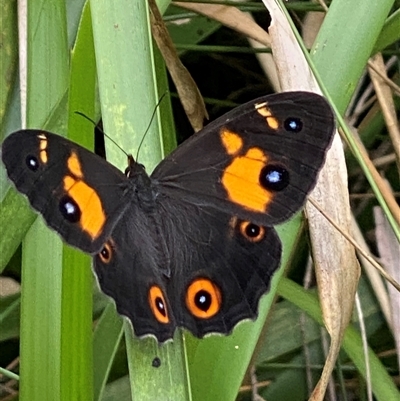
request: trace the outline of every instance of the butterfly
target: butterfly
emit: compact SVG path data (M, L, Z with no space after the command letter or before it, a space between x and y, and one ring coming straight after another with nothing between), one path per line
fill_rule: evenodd
M142 165L129 156L125 174L97 155L58 135L40 130L20 130L8 136L2 144L2 159L10 179L18 190L27 196L32 207L42 214L47 224L59 233L67 243L93 256L93 268L102 291L114 300L119 313L129 319L137 336L154 336L160 343L171 339L177 327L184 327L200 338L209 333L229 334L239 321L257 318L260 297L268 292L272 276L280 264L282 246L274 227L288 219L301 208L315 184L334 134L335 120L328 102L317 94L306 92L288 92L258 98L232 110L193 135L162 161L149 177Z

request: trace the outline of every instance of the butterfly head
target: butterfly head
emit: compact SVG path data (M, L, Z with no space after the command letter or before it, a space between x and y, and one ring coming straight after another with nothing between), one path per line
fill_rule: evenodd
M126 169L125 170L125 175L129 178L131 178L136 177L140 175L144 175L147 176L146 170L144 165L136 162L132 155L128 155L128 165Z

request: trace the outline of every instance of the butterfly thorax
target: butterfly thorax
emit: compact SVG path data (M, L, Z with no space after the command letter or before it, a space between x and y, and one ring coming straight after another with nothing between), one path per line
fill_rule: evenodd
M147 211L154 209L155 204L156 194L153 187L151 178L150 178L145 169L144 165L137 163L130 154L128 157L128 166L125 171L125 175L128 177L134 188L134 195L138 203L141 207Z

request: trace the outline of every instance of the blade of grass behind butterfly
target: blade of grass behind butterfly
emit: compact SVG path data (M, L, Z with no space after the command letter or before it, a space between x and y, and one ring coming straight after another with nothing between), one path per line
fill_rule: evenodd
M348 3L344 1L335 2L335 7L331 7L327 17L315 41L312 53L316 68L320 71L320 75L322 79L328 78L328 85L326 89L341 114L350 100L349 96L353 94L347 88L355 88L366 64L376 42L382 35L388 20L392 18L385 19L392 6L392 0L383 2L374 4L374 8L363 3L348 8ZM398 223L399 210L393 196L382 196L380 190L385 184L373 166L366 163L367 159L363 154L362 146L360 146L346 127L344 130L352 151L363 168L379 202L390 207L385 209L395 234L400 239L400 233ZM331 79L331 70L335 71L340 68L343 75L338 78L342 84L336 86ZM352 22L350 12L359 17L357 25ZM341 65L340 60L350 58L352 62ZM321 50L332 62L327 63L325 58L321 56ZM336 30L340 31L340 37L331 33ZM337 121L343 126L343 120L340 116ZM338 21L339 14L346 16ZM345 37L352 39L343 41ZM343 48L337 44L344 44ZM331 69L326 68L329 63ZM345 86L341 85L346 82ZM355 31L357 38L355 39ZM344 97L342 91L344 89Z
M382 30L374 46L372 53L373 55L377 52L382 51L388 46L394 43L400 39L400 8L393 12L387 20L386 20Z
M140 0L111 3L105 0L96 0L91 3L101 105L105 133L109 134L124 150L136 152L148 125L159 97L156 90L154 63L148 16L147 3ZM179 340L160 347L152 338L141 340L134 338L130 327L127 322L125 332L127 344L132 396L136 400L189 400L183 346ZM163 154L163 145L159 132L159 113L157 112L140 152L139 161L145 164L149 172L157 165ZM126 165L126 158L120 151L106 142L108 160L123 170ZM151 363L155 356L161 357L161 367L154 369Z
M90 257L77 250L65 245L63 251L62 300L61 353L61 375L60 400L80 399L85 400L93 399L92 322L92 294L93 282ZM71 57L71 67L68 106L68 138L92 150L94 146L92 123L76 114L77 110L89 116L94 115L96 73L89 2L85 4Z
M333 1L324 22L313 45L312 58L315 66L318 70L327 92L332 98L338 110L342 113L349 103L363 71L381 31L387 16L394 2L393 0L383 0L374 4L371 10L371 4L360 1L350 3L345 0Z
M19 81L18 76L19 72L18 67L18 49L17 45L18 38L17 5L14 1L2 2L2 10L0 18L0 24L2 32L2 44L0 52L1 97L0 140L1 143L7 134L21 127L21 115ZM29 228L33 223L37 216L28 205L28 201L17 192L8 179L5 170L4 166L0 161L0 227L7 227L7 235L0 235L0 273L6 267Z
M384 195L385 191L381 191L386 185L374 169L373 165L368 163L362 149L347 128L340 115L347 106L364 68L373 50L374 45L379 37L386 18L393 4L393 0L387 0L374 4L374 9L361 2L357 7L353 2L350 8L349 3L343 0L334 2L328 14L327 19L317 37L312 52L315 66L318 70L326 88L327 97L333 99L332 105L338 109L334 110L338 114L338 122L343 128L349 146L359 163L390 223L397 238L400 239L398 208L394 196ZM340 37L331 34L336 30L340 31ZM355 24L353 17L356 13L359 23ZM353 61L348 63L342 63L346 59ZM317 51L323 45L323 51ZM344 38L351 38L351 40L341 40Z
M38 218L27 234L23 243L22 272L23 278L21 300L21 313L20 374L22 379L20 383L20 400L27 400L31 401L47 399L55 400L60 399L60 384L61 374L60 370L61 288L62 262L62 244L57 235L45 227L43 220ZM58 103L66 90L68 79L68 54L66 28L65 3L61 0L50 0L44 4L36 2L26 2L27 14L19 13L20 18L27 18L27 54L26 67L27 77L21 79L21 83L26 85L26 124L30 127L42 127L51 111ZM20 67L23 67L22 59L26 56L24 48L20 47ZM25 32L21 29L21 45L25 43L23 36Z
M279 292L283 297L291 302L305 312L321 325L323 325L323 319L320 306L315 295L310 293L299 285L289 280L285 279L279 283ZM371 349L368 349L368 357L370 361L371 371L374 372L371 378L371 382L376 399L380 401L393 400L397 400L399 393L394 382L377 356ZM357 369L365 379L366 373L366 368L363 350L363 342L360 333L350 324L346 329L344 334L342 347L354 364Z
M9 100L12 95L13 88L13 84L16 78L16 69L18 53L17 40L17 17L15 1L2 1L2 11L0 14L0 25L2 33L2 39L3 45L0 49L0 86L2 89L0 92L0 131L2 135L4 132L4 118Z
M2 95L7 95L6 113L0 121L0 142L5 135L21 128L20 107L20 98L18 72L18 65L15 65L15 71L4 66L11 66L14 53L18 55L18 48L14 45L17 40L18 26L15 20L17 11L17 2L10 0L10 9L3 1L0 25L3 24L3 52L0 57L4 67L0 67L1 75L5 82L12 82L11 93L4 89L9 85L1 83ZM37 216L28 205L27 200L20 196L14 188L10 187L6 177L2 163L0 163L0 197L2 201L0 205L0 227L8 227L8 236L0 236L0 272L5 267L30 226ZM51 112L51 116L43 126L50 131L60 133L65 129L67 119L61 120L59 115L65 115L66 95ZM75 21L80 14L83 0L66 3L68 19L68 30L69 44L75 39L77 23ZM12 32L8 31L10 26L14 28Z

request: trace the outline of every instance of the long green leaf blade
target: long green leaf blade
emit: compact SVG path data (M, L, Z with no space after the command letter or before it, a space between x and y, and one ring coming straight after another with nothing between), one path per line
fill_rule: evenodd
M60 398L60 353L61 305L62 245L57 235L44 227L43 220L37 219L27 234L23 245L21 313L21 361L20 372L21 376L20 399L32 401L47 399L55 400ZM60 101L66 89L68 80L68 50L67 45L65 3L61 0L52 0L45 3L28 2L27 23L27 61L26 124L30 127L43 127L49 113Z
M64 245L63 254L62 307L61 346L61 399L66 401L74 399L93 400L93 369L92 330L92 294L93 282L90 257L77 250ZM83 11L74 48L72 52L69 91L68 120L68 138L90 149L94 148L93 131L93 126L91 122L76 114L76 110L89 115L94 115L95 103L95 95L96 73L89 2L87 3Z
M125 150L137 151L159 98L155 76L154 58L150 33L147 3L140 0L113 3L103 0L91 2L101 105L105 132L112 137ZM188 400L186 370L184 352L181 343L177 342L159 347L154 339L139 340L133 337L130 325L126 324L125 334L128 353L128 361L131 379L132 398L136 400ZM159 111L156 115L140 150L139 161L147 166L148 173L159 163L163 154L164 145L160 135ZM123 170L126 165L126 158L115 146L106 144L108 160ZM155 370L151 363L157 355L161 361L161 366Z

